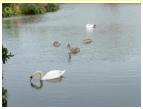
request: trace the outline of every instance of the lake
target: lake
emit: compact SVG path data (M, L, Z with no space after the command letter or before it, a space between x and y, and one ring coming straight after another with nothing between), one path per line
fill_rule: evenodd
M7 63L2 66L4 75L3 84L8 89L8 107L18 106L53 107L67 106L71 107L88 106L100 107L115 106L132 107L141 106L141 63L140 59L141 49L140 45L141 45L141 4L61 4L59 11L55 12L47 13L43 15L24 16L5 18L2 19L2 42L14 55L14 57L10 58ZM29 77L33 71L39 70L45 72L45 73L53 69L66 70L63 78L52 81L45 81L41 82L35 78L31 84ZM69 42L72 47L80 47L80 53L73 55L69 59L67 45ZM96 24L96 29L93 31L86 31L86 25L87 23ZM93 38L93 42L89 44L85 44L81 41L87 37ZM59 47L53 47L53 41L59 41L62 45Z

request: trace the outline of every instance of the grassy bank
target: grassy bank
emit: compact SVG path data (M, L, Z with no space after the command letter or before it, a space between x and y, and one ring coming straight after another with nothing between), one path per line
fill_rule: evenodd
M47 3L43 4L37 3L24 3L20 4L16 3L17 4L13 3L3 3L2 6L2 16L5 17L17 16L22 15L32 15L39 14L43 14L47 12L53 12L58 10L59 8L59 4L53 3Z

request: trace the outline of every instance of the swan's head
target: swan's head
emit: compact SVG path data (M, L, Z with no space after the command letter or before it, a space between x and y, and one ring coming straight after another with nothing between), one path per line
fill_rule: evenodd
M30 80L32 80L33 76L30 76Z
M32 73L29 78L30 78L30 82L32 80L38 71L34 71L36 72L32 72Z
M96 28L96 25L94 24L93 28Z
M35 72L32 72L32 73L29 78L31 79L29 80L32 80L35 74Z
M96 25L94 24L86 24L86 28L96 28Z
M40 71L36 71L32 73L30 77L30 80L32 80L36 75L40 75L40 79L42 76L42 72Z

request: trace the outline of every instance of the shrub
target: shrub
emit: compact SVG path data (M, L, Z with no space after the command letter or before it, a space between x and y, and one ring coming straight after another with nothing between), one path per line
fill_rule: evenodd
M37 5L36 8L37 14L42 14L46 12L46 10L44 6L40 4L35 4Z
M9 53L8 49L2 46L2 58L3 64L5 64L9 58L15 56L10 53L12 52ZM3 86L2 89L2 105L3 107L7 107L7 102L8 96L7 95L8 93L7 88L6 90Z
M46 12L46 10L42 5L34 4L21 4L20 9L21 7L21 13L25 15L34 14L42 14Z
M5 3L3 4L2 5L2 10L3 8L2 15L3 17L7 17L20 15L21 13L20 9L18 4Z
M8 49L2 46L2 60L4 65L7 61L8 58L9 60L9 58L14 56L14 55L10 53L12 52L9 53Z
M21 15L21 10L19 4L14 4L13 6L14 14L15 16L20 15Z
M2 105L3 107L7 107L7 101L8 97L6 96L8 95L7 88L6 90L3 86L2 89Z
M50 4L46 4L45 7L47 12L51 12L56 11L59 9L59 4L53 3L48 3Z
M5 7L2 13L2 16L5 17L9 17L13 15L14 13L12 7Z
M10 3L3 3L2 5L2 9L3 11L5 7L10 7L14 4Z
M29 15L42 14L47 12L51 12L56 11L59 9L59 4L53 3L48 3L44 4L40 3L29 3L31 4L27 3L18 4L16 3L17 4L13 3L3 3L2 6L3 11L2 12L2 16L5 17L15 16L23 14L24 15Z

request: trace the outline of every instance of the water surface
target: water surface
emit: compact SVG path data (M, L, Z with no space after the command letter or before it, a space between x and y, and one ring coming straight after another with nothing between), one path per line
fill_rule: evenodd
M8 60L7 64L3 65L4 78L3 82L8 91L8 106L141 106L141 91L140 55L140 5L138 4L62 4L60 10L56 12L49 13L42 15L28 16L4 18L2 24L3 45L7 47L15 56ZM29 80L30 73L37 70L40 70L46 72L54 69L67 70L63 78L52 82L46 81L40 86L40 82L35 80L33 82L37 84L40 88L33 88ZM80 47L81 51L79 54L72 56L69 63L68 56L67 43L70 43L74 47ZM96 31L91 32L87 32L85 26L88 23L92 23L97 25ZM91 37L94 41L93 43L86 45L81 42L86 37ZM61 46L58 48L53 47L52 43L57 40L61 42Z

